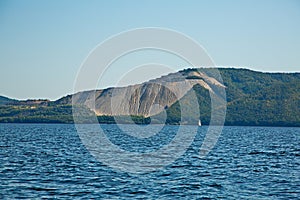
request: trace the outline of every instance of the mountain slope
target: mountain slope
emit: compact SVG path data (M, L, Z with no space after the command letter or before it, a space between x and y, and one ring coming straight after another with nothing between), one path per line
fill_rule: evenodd
M265 73L242 69L219 68L223 80L223 84L219 79L213 78L209 72L204 72L199 69L187 69L156 79L141 84L118 88L109 88L101 90L80 92L76 94L67 96L53 102L44 101L38 104L33 105L17 103L15 102L13 106L8 104L0 106L0 122L41 122L72 123L72 97L74 97L74 102L83 112L88 117L82 122L88 122L88 119L94 111L98 116L98 120L102 123L115 123L114 116L130 116L135 123L150 123L151 121L157 123L164 122L168 124L176 124L180 123L189 124L195 124L197 119L200 117L203 124L209 124L211 116L211 101L210 94L219 94L219 90L226 89L227 109L225 125L293 126L300 126L300 73ZM184 121L181 120L183 106L187 106L186 112L189 118ZM124 118L122 122L128 123L128 120ZM199 104L200 111L196 108ZM95 99L95 106L92 104Z
M265 73L242 69L231 69L225 68L219 70L226 87L227 105L227 109L225 125L247 125L276 126L300 126L300 73ZM201 119L204 124L209 124L210 118L210 98L209 93L199 86L194 86L200 106ZM175 118L180 115L178 105L179 104L174 104L174 106L169 108L170 118ZM187 96L186 96L186 103L193 100Z
M143 83L126 87L110 88L102 90L81 92L65 98L58 100L57 103L72 104L72 97L75 104L80 105L84 105L88 107L98 115L106 115L110 116L125 115L134 115L148 117L158 114L186 95L195 85L199 85L209 91L213 92L213 93L218 91L214 88L225 88L224 85L214 78L209 76L204 72L196 70L184 70L176 73L172 73L166 76Z
M236 69L221 69L220 72L228 89L227 90L227 99L228 103L227 110L226 124L231 125L237 124L244 125L279 125L283 126L288 125L290 126L295 125L300 126L300 73L264 73L241 69L237 71Z

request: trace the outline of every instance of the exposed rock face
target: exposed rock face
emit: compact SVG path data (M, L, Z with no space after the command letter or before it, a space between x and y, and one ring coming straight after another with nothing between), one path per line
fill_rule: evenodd
M72 96L73 98L73 103L78 104L85 105L95 112L98 115L110 115L114 116L119 115L132 115L151 116L159 113L179 100L189 91L191 90L194 85L198 84L211 92L214 92L213 87L225 87L224 85L214 78L210 77L206 73L195 70L184 70L179 72L173 73L144 83L125 87L109 88L101 90L80 92L70 96L58 100L59 103L72 103Z

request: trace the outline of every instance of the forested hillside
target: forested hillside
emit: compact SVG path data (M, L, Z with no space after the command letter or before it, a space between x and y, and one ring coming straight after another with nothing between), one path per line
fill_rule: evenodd
M239 125L282 126L300 126L300 73L267 73L257 72L245 69L226 69L224 68L219 70L226 88L227 104L227 108L225 125ZM209 124L210 118L210 99L209 92L197 84L194 88L196 92L200 106L201 119L203 124ZM169 117L169 121L180 121L180 111L179 104L177 103L168 109Z
M265 73L253 71L245 69L237 69L219 68L226 89L227 107L225 125L283 126L300 126L300 73ZM72 94L55 101L38 100L24 101L18 101L2 97L0 99L0 122L45 123L73 123L71 99L72 99ZM193 90L195 91L200 108L200 117L203 124L209 124L211 115L211 101L208 89L204 87L202 83L193 85ZM167 116L165 123L170 124L179 124L181 119L180 103L163 100L165 93L160 93L157 102L167 102L173 104L165 107L165 112ZM160 113L152 116L131 115L134 122L140 124L146 124L151 122L160 123ZM102 123L115 123L113 115L99 115L98 120ZM93 114L91 110L82 105L78 105L86 114L86 118L81 122L88 123L90 118ZM196 99L192 99L188 92L179 100L188 104ZM176 77L176 73L156 80L166 80L173 82L172 78ZM194 73L195 69L187 69L177 73L188 74ZM198 111L191 108L189 111L192 117ZM186 79L200 79L199 77L187 76ZM196 122L192 120L180 123L193 124ZM99 98L105 96L99 91ZM124 115L124 123L129 123ZM150 81L153 89L153 83L155 80ZM148 87L148 91L152 95L151 91ZM143 101L147 101L144 95ZM108 90L100 90L106 92Z

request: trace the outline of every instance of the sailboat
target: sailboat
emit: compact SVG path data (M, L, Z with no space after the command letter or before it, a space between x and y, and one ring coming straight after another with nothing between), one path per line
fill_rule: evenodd
M199 118L198 125L198 126L202 126L201 121Z

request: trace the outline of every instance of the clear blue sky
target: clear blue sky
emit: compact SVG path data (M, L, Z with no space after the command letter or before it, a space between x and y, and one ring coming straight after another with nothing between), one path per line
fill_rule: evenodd
M92 49L98 44L110 36L129 29L144 27L162 27L176 30L192 37L206 49L217 65L226 66L242 66L261 71L300 71L300 0L272 0L234 1L226 0L199 1L145 0L115 1L117 0L101 1L52 0L45 1L35 0L20 1L12 0L1 0L0 5L0 65L1 69L0 78L0 95L21 99L34 98L41 98L56 99L66 94L72 93L74 80L81 63Z

